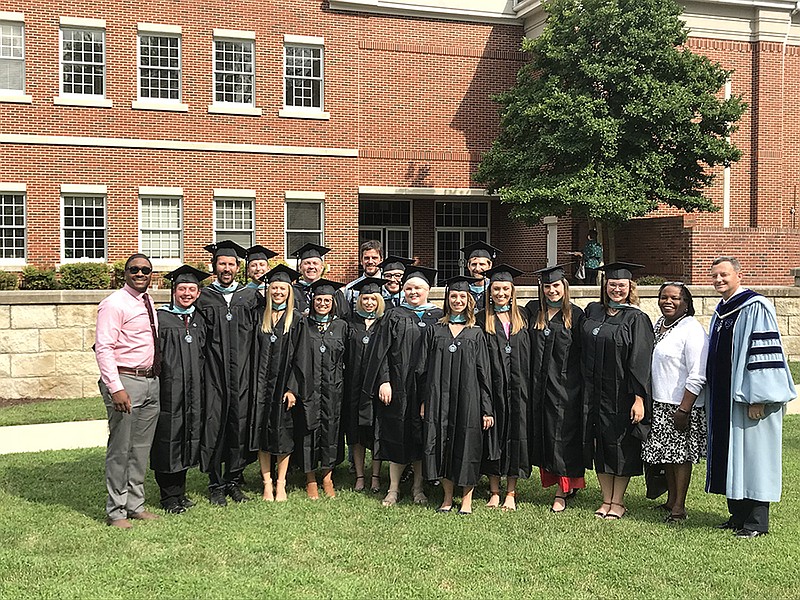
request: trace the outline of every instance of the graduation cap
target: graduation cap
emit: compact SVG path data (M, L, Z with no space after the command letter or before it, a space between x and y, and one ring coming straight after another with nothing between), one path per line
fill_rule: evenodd
M389 281L386 279L374 277L365 277L352 285L351 288L357 291L361 294L377 294L381 292L381 287Z
M247 263L256 260L268 260L278 255L277 253L261 245L254 245L246 249L246 259Z
M306 243L301 247L293 252L292 251L292 256L296 257L298 260L302 260L310 258L321 258L331 251L331 249L314 243Z
M416 265L410 265L406 267L402 281L403 284L410 279L414 277L418 277L426 281L429 285L433 285L438 271L435 269L428 267L424 267Z
M489 278L490 282L500 281L507 282L513 282L513 279L524 274L524 272L512 266L506 264L502 264L491 268L493 269L488 270L483 274L485 278Z
M322 278L320 278L309 285L312 296L325 295L334 295L338 289L345 285L342 283L332 281Z
M204 272L189 265L185 264L180 267L164 275L164 278L170 280L174 289L174 287L181 283L190 283L199 285L201 281L211 276L211 273Z
M204 249L213 255L214 260L221 256L228 256L238 258L245 258L247 251L240 245L230 240L224 240L204 246Z
M281 263L263 275L260 279L263 282L267 284L277 281L288 283L290 283L298 279L300 275L297 271Z
M539 276L540 283L545 284L543 283L551 284L566 278L566 273L565 268L571 263L564 263L549 267L532 272Z
M384 261L379 264L379 268L383 271L405 271L407 267L413 264L414 260L410 258L389 255Z
M447 290L469 292L470 290L469 286L480 281L479 279L462 275L458 275L447 280L445 283Z
M624 262L614 262L601 266L596 269L605 273L605 279L632 279L632 271L644 267L644 265Z
M482 241L478 241L464 247L460 250L468 261L472 258L479 257L487 258L493 260L499 253L503 253L499 249Z

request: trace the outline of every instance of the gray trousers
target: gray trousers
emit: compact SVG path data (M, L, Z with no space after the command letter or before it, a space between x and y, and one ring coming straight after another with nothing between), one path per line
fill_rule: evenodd
M118 412L114 410L110 392L101 379L99 386L108 413L109 433L106 457L106 483L108 494L106 505L106 512L110 520L124 519L131 515L142 511L144 503L144 481L149 459L150 451L160 410L159 405L159 382L157 378L151 379L121 375L121 381L131 400L131 413Z

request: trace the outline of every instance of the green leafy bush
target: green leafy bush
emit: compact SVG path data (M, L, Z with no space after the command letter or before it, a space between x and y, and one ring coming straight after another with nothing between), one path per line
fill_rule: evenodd
M122 288L125 282L124 271L125 273L125 261L120 260L115 262L110 266L111 270L111 288L118 289Z
M65 289L81 290L100 289L108 289L110 282L110 277L107 265L104 263L74 263L61 266L59 271L61 276L61 286Z
M16 273L10 272L0 271L0 290L14 290L18 289L19 285L18 277Z
M58 289L58 283L56 280L56 272L54 268L41 268L34 266L25 266L22 271L22 282L21 289L28 290L49 290Z
M642 286L659 286L664 283L665 279L664 277L655 275L647 275L649 276L644 276L637 279L636 280L637 285Z

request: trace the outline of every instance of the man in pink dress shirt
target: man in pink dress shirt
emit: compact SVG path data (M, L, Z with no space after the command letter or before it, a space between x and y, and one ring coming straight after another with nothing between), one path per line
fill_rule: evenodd
M109 434L106 458L106 481L108 496L106 506L107 524L124 530L132 527L129 519L151 520L159 517L144 509L144 480L151 446L159 413L159 384L160 354L157 345L157 323L152 300L147 292L152 277L152 264L144 254L134 254L127 261L125 267L125 286L102 301L98 308L95 351L100 373L99 387L107 409L109 424Z

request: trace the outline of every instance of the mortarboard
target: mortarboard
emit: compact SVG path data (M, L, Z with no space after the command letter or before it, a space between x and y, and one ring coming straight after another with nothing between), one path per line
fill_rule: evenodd
M524 274L524 272L512 266L506 264L502 264L492 268L492 269L485 271L483 275L490 280L490 282L500 281L509 282L513 282L513 279Z
M644 265L632 263L622 262L618 261L601 266L596 270L603 271L605 275L605 279L632 279L632 272L630 272L644 267Z
M181 283L191 283L199 285L201 281L211 276L211 273L205 272L185 264L180 267L164 275L164 278L172 282L173 288Z
M325 295L334 295L339 288L341 288L344 284L332 281L322 278L320 278L309 285L312 296Z
M314 257L322 259L325 255L331 251L331 249L314 243L308 243L291 253L292 255L301 261L308 258L314 258Z
M470 290L469 286L481 280L476 278L459 275L446 280L445 285L448 290L469 292Z
M420 277L430 285L433 285L438 271L435 269L428 267L424 267L416 265L409 265L405 270L402 281L403 284L410 279L414 277Z
M495 247L482 241L478 241L464 247L460 250L464 255L467 260L476 257L481 257L493 260L501 251Z
M361 294L377 294L381 293L381 287L389 281L386 279L374 277L365 277L352 285L351 288L357 291Z
M243 258L246 256L247 252L242 246L230 240L224 240L204 246L204 249L213 255L214 259L221 256L228 256L237 258Z
M261 281L268 284L277 281L288 283L290 283L298 279L301 274L282 263L277 265L260 278Z
M540 283L545 283L550 284L565 279L566 273L565 268L571 263L561 263L563 264L556 265L535 271L533 273L539 276Z
M394 271L398 270L403 271L409 266L413 264L414 260L409 258L401 257L390 255L383 262L379 264L379 268L385 271Z
M261 245L255 245L246 249L246 261L248 263L254 260L268 260L277 256L277 253Z

